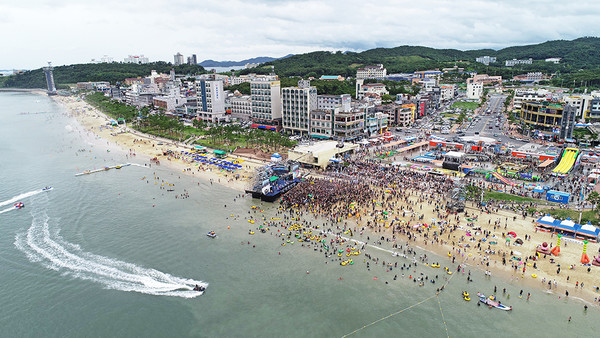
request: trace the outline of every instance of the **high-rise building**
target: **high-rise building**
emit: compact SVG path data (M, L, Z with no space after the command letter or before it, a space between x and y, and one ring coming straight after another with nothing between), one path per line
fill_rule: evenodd
M143 55L129 55L128 57L124 59L124 63L129 63L144 64L149 63L149 59Z
M48 61L48 66L43 68L45 75L47 86L47 94L50 95L56 95L56 89L53 76L53 68L50 61Z
M224 105L225 96L224 94L222 81L218 80L200 80L200 89L201 90L197 91L200 95L202 99L202 111L209 112L225 112Z
M270 125L278 125L282 117L281 92L281 85L279 80L273 80L277 77L267 77L265 78L261 78L251 81L252 118L255 123Z
M188 64L192 65L196 65L197 63L197 58L196 54L192 54L189 58L188 56Z
M309 132L310 128L310 112L317 108L317 91L315 87L310 87L310 81L300 80L297 87L287 87L282 89L282 120L284 130L296 133L305 134Z
M178 53L174 55L174 65L177 66L184 64L184 56L180 53L178 51Z

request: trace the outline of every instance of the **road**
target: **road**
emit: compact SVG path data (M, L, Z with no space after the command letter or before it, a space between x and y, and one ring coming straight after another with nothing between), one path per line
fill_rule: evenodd
M492 138L504 144L508 144L519 147L528 142L509 138L505 126L507 121L506 117L503 113L506 95L500 94L491 94L489 99L480 109L479 114L474 116L472 121L466 124L463 129L458 129L456 133L442 134L439 132L434 133L434 135L450 140L459 141L459 137L464 136L479 136ZM417 127L427 126L433 124L434 117L428 117L418 122ZM398 133L400 137L413 136L422 136L422 133L413 130Z

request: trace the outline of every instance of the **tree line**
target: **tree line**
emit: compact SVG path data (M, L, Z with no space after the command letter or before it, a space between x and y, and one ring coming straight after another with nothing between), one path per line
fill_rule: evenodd
M78 82L97 81L109 81L111 84L122 83L126 78L147 77L153 69L160 73L167 73L173 68L177 74L188 74L193 75L202 74L206 72L202 66L196 65L185 65L174 66L170 63L164 62L156 62L144 64L124 63L115 63L79 64L54 67L53 73L56 86L60 89L68 88L67 84L74 84ZM43 70L40 68L9 76L0 83L2 87L21 88L46 88L46 82Z

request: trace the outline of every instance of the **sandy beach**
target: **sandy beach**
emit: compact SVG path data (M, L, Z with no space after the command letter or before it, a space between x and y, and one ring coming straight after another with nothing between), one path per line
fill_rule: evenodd
M65 108L68 114L74 117L85 130L107 141L107 146L112 144L120 148L133 158L141 159L149 165L156 165L156 163L149 161L155 157L159 160L161 166L166 166L177 172L227 186L238 191L243 191L249 187L255 168L264 165L260 160L241 157L236 155L229 155L227 161L239 160L242 167L234 172L230 172L211 165L203 165L190 160L189 156L183 156L181 152L189 152L194 146L187 145L145 134L123 126L113 127L106 124L113 120L78 97L53 96L54 100ZM172 151L172 155L165 155L167 151Z

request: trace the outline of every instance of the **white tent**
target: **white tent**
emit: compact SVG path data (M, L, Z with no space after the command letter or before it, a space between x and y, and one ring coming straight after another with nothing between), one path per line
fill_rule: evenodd
M275 152L272 156L271 154L271 162L278 162L282 161L282 156L280 154L276 153Z

